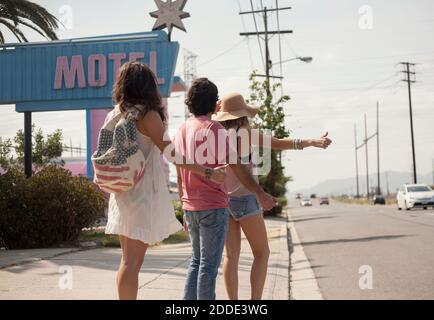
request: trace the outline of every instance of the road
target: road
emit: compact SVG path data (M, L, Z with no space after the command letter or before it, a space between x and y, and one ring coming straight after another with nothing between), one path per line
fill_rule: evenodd
M399 211L393 206L378 207L358 205L349 205L333 202L328 206L320 207L316 201L311 208L299 208L298 202L292 201L289 213L299 237L308 260L309 260L323 299L434 299L434 210ZM366 285L372 279L372 289L361 289L359 283L360 278L369 280L361 282ZM370 274L369 268L372 268L372 278L367 278Z

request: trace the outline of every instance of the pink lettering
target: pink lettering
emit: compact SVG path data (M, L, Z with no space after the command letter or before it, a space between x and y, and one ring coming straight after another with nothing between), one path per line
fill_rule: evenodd
M107 81L107 66L106 57L102 54L98 54L94 55L90 55L88 59L88 81L90 86L93 87L102 87L106 85ZM98 79L96 79L96 66L97 62L99 67L99 72Z
M64 56L57 57L55 80L54 89L62 89L62 80L65 79L65 86L67 89L71 89L75 87L76 78L78 78L78 84L80 88L86 88L86 82L84 73L83 60L81 55L72 56L71 62L71 66L69 68L68 57Z
M107 64L107 57L103 54L93 54L88 57L87 83L86 79L82 55L76 55L71 57L70 64L68 56L61 56L57 57L54 85L54 89L58 90L63 88L63 82L66 89L74 89L78 81L78 88L86 88L87 84L91 87L102 87L106 86L108 81ZM108 60L113 61L113 66L114 78L117 79L122 63L127 57L126 53L110 53L108 56ZM149 58L149 67L158 77L157 68L157 51L151 51ZM145 52L133 52L128 55L129 61L136 61L145 58ZM165 82L165 78L158 78L158 84L162 86Z
M150 68L154 73L157 77L158 79L157 81L159 85L163 85L165 82L166 81L162 78L158 78L157 67L157 53L156 51L152 51L151 53L150 51L150 62L149 66Z
M114 77L116 80L119 74L119 70L122 64L122 60L126 59L126 54L124 53L112 53L114 54L109 54L109 60L113 60L114 76Z
M132 62L142 59L144 59L145 55L143 52L133 52L129 54L129 61Z

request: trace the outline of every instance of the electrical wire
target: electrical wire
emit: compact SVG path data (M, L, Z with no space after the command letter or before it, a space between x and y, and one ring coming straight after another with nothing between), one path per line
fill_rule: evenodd
M265 61L264 57L261 43L261 39L259 35L258 23L257 25L257 23L255 14L254 13L252 14L254 21L255 29L257 34L257 38L260 50L261 58L264 70L265 70L266 66L265 65ZM250 0L251 10L254 11L253 1L251 0Z
M214 57L203 63L198 65L198 67L201 67L210 63L216 60L230 52L239 46L247 40L244 37L242 40L238 42L234 45L222 52Z
M255 70L255 66L253 61L252 52L250 44L250 40L249 37L246 37L247 41L247 45L248 49L250 62L252 71ZM245 33L247 29L246 28L245 19L244 21L243 15L241 15L242 27L243 25L243 30ZM241 3L240 5L240 0L237 0L239 9L239 12L242 12Z

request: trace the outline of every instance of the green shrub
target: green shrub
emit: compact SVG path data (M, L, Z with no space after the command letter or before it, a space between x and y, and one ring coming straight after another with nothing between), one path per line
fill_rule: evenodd
M175 210L176 218L179 220L182 225L183 221L184 212L182 208L182 204L181 201L177 200L175 200L174 199L173 204Z
M89 181L83 177L73 177L70 172L62 168L54 166L49 166L36 173L31 179L26 179L22 173L15 169L11 169L5 174L0 177L0 242L8 249L41 248L52 247L63 243L72 244L77 242L80 232L83 228L93 226L95 222L103 216L104 202L104 195Z

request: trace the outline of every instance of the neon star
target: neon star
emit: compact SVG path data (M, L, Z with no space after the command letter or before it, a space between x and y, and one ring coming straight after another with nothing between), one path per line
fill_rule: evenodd
M165 1L159 0L155 0L158 10L150 13L150 16L157 19L153 28L153 30L159 30L167 28L170 35L174 26L175 27L185 32L186 30L184 25L182 19L190 17L189 13L183 11L186 4L187 0L169 0Z

